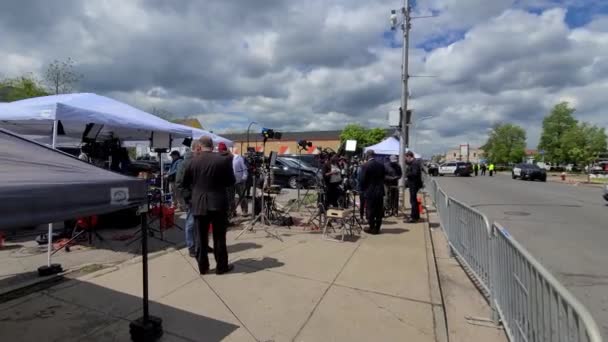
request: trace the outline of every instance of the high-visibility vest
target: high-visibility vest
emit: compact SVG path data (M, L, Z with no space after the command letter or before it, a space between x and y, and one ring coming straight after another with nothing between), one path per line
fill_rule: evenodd
M489 171L494 171L494 164L490 164L489 167Z

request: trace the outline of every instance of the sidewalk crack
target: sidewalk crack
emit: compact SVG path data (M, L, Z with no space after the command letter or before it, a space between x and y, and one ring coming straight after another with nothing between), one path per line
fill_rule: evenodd
M316 311L320 304L326 296L330 289L332 288L339 277L343 272L346 267L361 246L360 242L343 265L340 270L326 289L320 298L317 302L305 321L299 329L298 331L292 339L292 341L295 341L309 322L312 317Z
M228 304L224 300L219 294L205 279L201 274L198 278L203 281L207 286L222 303L233 316L239 323L255 341L260 341L253 333L236 314ZM182 254L182 256L194 270L198 273L198 270L186 259L187 257Z

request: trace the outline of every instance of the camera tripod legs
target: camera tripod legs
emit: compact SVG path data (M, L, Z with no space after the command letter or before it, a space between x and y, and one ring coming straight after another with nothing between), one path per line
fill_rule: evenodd
M255 217L250 224L243 228L235 238L237 240L247 231L253 232L256 224L259 222L264 227L262 228L268 235L277 239L282 242L284 241L281 238L276 232L270 231L267 225L270 225L270 222L263 211Z

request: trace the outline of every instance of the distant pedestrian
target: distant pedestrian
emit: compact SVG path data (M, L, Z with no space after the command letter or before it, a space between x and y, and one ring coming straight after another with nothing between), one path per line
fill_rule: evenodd
M481 168L481 176L485 176L486 175L486 171L487 167L485 163L482 163Z
M475 176L478 176L479 168L479 164L475 164L474 167L474 172Z
M490 163L488 168L490 177L492 177L494 173L495 169L495 167L493 163Z

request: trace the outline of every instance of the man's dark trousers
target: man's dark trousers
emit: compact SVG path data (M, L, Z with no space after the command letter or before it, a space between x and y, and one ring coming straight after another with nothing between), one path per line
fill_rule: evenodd
M365 215L367 203L366 202L365 196L363 192L360 192L359 194L360 202L360 206L359 208L360 212L360 216L361 220L362 220L367 217Z
M381 227L384 211L384 197L377 197L375 198L366 198L367 209L368 221L370 227L370 231L374 233L379 233Z
M419 188L415 186L410 186L409 188L410 196L411 214L410 218L413 220L418 220L420 219L420 215L418 203L417 194L419 190Z
M197 259L200 273L203 274L208 272L210 266L206 248L203 247L207 245L209 230L209 225L212 224L213 228L212 232L214 245L214 254L217 266L216 267L216 272L225 272L228 268L228 254L226 242L227 224L227 213L223 211L209 211L207 215L195 216L195 223L198 230L199 246L204 246L197 249Z

